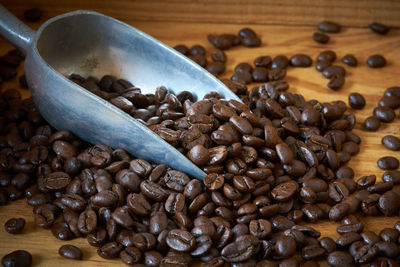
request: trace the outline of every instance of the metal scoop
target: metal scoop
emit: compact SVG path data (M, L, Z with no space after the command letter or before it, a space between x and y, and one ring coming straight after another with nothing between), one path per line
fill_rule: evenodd
M116 107L69 80L65 77L75 72L85 76L91 75L97 77L109 74L131 81L145 93L154 92L157 87L163 85L173 92L178 93L185 90L189 91L198 99L202 99L204 95L211 91L216 91L225 99L241 100L221 82L194 62L154 38L122 22L95 12L87 11L77 11L54 17L46 22L35 32L10 13L0 3L0 35L18 48L26 55L25 66L25 74L34 101L42 115L51 125L60 130L68 130L83 139L92 143L106 144L114 148L123 148L133 155L153 162L165 164L199 179L203 179L206 174L172 146L139 122Z

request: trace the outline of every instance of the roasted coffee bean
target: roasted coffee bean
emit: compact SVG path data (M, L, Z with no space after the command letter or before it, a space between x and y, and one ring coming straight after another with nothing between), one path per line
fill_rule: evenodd
M319 43L324 44L328 42L330 38L329 36L323 33L318 32L314 32L312 37L315 42Z
M84 211L79 215L78 223L78 227L82 234L87 234L92 233L95 231L97 224L97 216L95 211L91 209L88 209Z
M29 8L31 9L27 9L24 13L24 18L29 22L36 22L40 20L41 20L42 16L42 11L40 9L36 8Z
M196 241L192 234L184 230L176 229L169 231L166 241L169 247L175 250L180 251L189 251L193 249L195 245Z
M356 67L358 64L358 62L355 56L351 54L347 54L343 57L342 57L341 61L345 64L352 67Z
M262 219L257 219L259 220L254 220L250 221L249 228L250 233L260 239L264 239L271 234L271 225L269 221Z
M367 65L372 68L380 68L386 66L386 60L382 55L376 54L378 55L373 55L369 57L368 57L367 61Z
M336 33L340 32L341 26L338 24L334 22L330 21L323 21L318 24L318 30L322 31L323 32L332 33Z
M374 116L375 116L381 120L383 122L387 122L385 123L392 122L395 118L395 114L393 110L393 109L386 107L376 107L373 112Z
M267 68L271 65L272 60L270 56L259 56L253 61L255 62L253 62L256 67L260 67Z
M52 225L51 230L52 234L57 238L61 240L69 240L73 238L74 236L74 235L70 230L68 224L65 222L59 222Z
M376 180L376 176L374 175L370 175L368 176L364 176L358 179L357 182L357 188L361 189L365 189L375 184Z
M322 61L333 62L336 60L336 56L337 57L335 52L331 50L324 50L326 51L322 51L317 57L317 61L324 62Z
M336 249L336 244L334 240L329 237L324 237L319 240L319 242L320 246L325 249L326 253L330 253L335 251Z
M290 63L288 58L284 55L278 55L272 60L270 68L273 69L279 68L280 69L286 69L289 64Z
M326 252L324 248L323 248L319 245L309 245L304 247L303 247L301 251L301 255L304 260L320 260L324 258Z
M112 259L118 257L120 252L123 248L124 247L120 244L116 242L110 242L101 246L97 251L98 255L106 259Z
M265 68L263 67L257 67L251 72L253 81L257 83L262 82L267 82L268 80L272 80L274 79L269 79L270 72Z
M27 267L31 266L32 262L32 256L28 251L22 250L17 250L3 256L2 261L2 265L5 267L17 267L15 266L22 267Z
M23 218L11 218L5 222L4 227L7 232L11 234L18 234L22 232L24 228L25 224L25 219Z
M343 234L351 232L360 233L362 232L363 228L363 224L359 222L359 223L348 224L342 225L340 226L336 229L339 234Z
M217 52L213 53L211 53L211 59L215 62L227 63L226 62L227 58L225 53L223 51L219 50Z
M374 116L370 116L366 118L363 124L365 129L369 131L377 131L379 129L380 125L380 121L381 121L378 117Z
M380 241L373 245L378 249L378 253L382 256L386 257L393 258L397 257L399 254L399 249L396 243L392 242Z
M140 263L142 260L142 255L141 251L138 248L131 246L126 248L120 252L120 257L122 261L123 262L128 265L135 265L136 263Z
M324 69L322 73L324 77L329 78L329 79L338 76L345 76L346 72L344 68L340 66L334 65L333 66L329 66Z
M327 86L331 89L333 90L337 90L341 88L344 85L345 81L344 76L338 75L337 76L333 76L330 80Z
M393 97L383 96L378 102L378 106L383 107L387 107L392 109L396 109L400 107L400 102L398 98L399 97Z
M331 253L330 253L327 258L328 263L333 266L346 266L344 265L350 266L355 263L353 258L348 252L344 251L336 251Z
M320 72L321 72L328 67L332 65L332 63L328 61L317 61L315 65L315 69Z
M308 67L312 65L312 59L308 56L304 54L295 54L290 58L290 62L291 66L298 67Z
M392 182L396 185L400 183L400 171L386 171L382 176L382 180L387 183L390 182Z
M258 252L259 244L259 239L251 235L242 235L241 237L240 235L240 240L238 240L229 244L222 249L221 254L222 257L225 261L230 262L240 262L245 261L249 259L255 254Z
M376 22L372 22L369 26L370 29L374 32L378 34L384 35L388 33L390 29L389 27L381 23Z
M249 72L238 72L240 73L236 73L231 76L231 80L234 81L240 82L241 81L245 82L245 84L250 84L252 81L252 74Z
M398 213L398 209L400 208L400 196L392 191L392 190L386 192L379 197L379 210L386 216L393 216Z
M184 210L185 206L185 198L182 194L178 193L173 193L171 194L170 194L165 203L165 210L170 213L181 212Z
M297 182L293 181L288 182L282 183L276 186L271 192L271 194L275 200L282 202L284 202L290 200L296 194L299 189Z
M58 253L63 257L75 260L81 260L83 256L82 252L78 247L71 245L64 245L60 247Z
M384 156L386 157L381 157L377 162L378 167L385 170L394 170L398 168L399 166L399 161L397 158L390 156Z
M357 93L350 93L348 97L348 101L350 106L355 109L360 109L364 108L365 104L365 99L361 94Z
M338 239L337 238L336 244L341 247L346 247L353 243L353 242L358 241L362 239L360 235L357 233L353 232L350 232L342 234Z
M287 258L293 255L296 251L296 244L295 240L291 237L282 235L277 240L275 244L275 251L279 257Z

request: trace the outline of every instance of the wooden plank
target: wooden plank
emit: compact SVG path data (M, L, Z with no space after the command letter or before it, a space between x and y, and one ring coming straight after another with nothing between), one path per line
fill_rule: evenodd
M347 26L365 27L374 20L395 27L400 27L400 1L392 0L366 0L360 1L338 0L301 0L297 1L289 0L241 0L237 1L221 0L132 0L111 1L107 0L87 1L65 0L52 1L44 0L3 0L2 3L13 12L21 16L27 7L38 7L43 9L47 18L68 11L79 9L87 9L97 11L125 21L131 19L147 21L203 22L220 23L265 24L315 25L322 20L331 20Z
M371 112L385 89L390 86L399 85L400 39L400 30L395 30L386 36L380 36L373 34L367 29L344 29L342 33L335 35L331 35L332 41L327 45L318 45L310 39L314 30L314 26L288 26L254 25L254 29L261 37L263 43L262 47L251 49L239 46L227 51L228 61L226 77L230 77L236 64L240 62L252 62L257 55L267 55L274 56L279 54L292 55L296 53L305 53L315 58L319 52L325 49L333 49L340 57L348 53L354 54L359 60L359 67L354 68L346 67L347 73L345 87L336 92L329 90L326 86L327 81L313 67L302 69L289 68L286 79L291 85L289 91L303 94L307 99L317 99L321 101L331 101L339 99L347 102L347 97L350 92L360 92L367 98L367 106L361 111L349 110L356 113L357 121L355 132L362 137L362 144L360 153L351 159L348 165L355 169L356 178L365 175L376 174L379 180L383 172L377 167L376 162L379 157L386 155L398 157L400 152L387 151L380 143L381 138L387 134L400 135L400 122L398 114L394 123L386 124L376 133L370 133L362 130L361 123ZM13 236L0 229L0 257L15 249L26 249L32 252L35 266L116 266L122 263L118 260L106 260L99 257L96 252L95 248L89 246L85 239L80 238L69 242L63 242L54 238L49 231L34 226L31 208L27 206L25 200L19 200L6 207L0 207L0 228L6 220L12 217L26 217L27 225L23 235ZM206 47L210 51L214 50L206 39L206 35L211 32L218 33L236 33L243 25L206 23L185 23L140 21L130 17L126 22L148 33L172 46L181 43L189 45L200 44ZM74 244L82 248L85 256L83 262L75 262L61 258L57 252L58 248L65 243ZM367 230L378 232L385 227L392 227L399 217L387 218L376 217L363 219ZM388 66L381 69L371 69L366 66L365 62L368 56L375 53L382 53L388 60ZM336 231L337 223L323 221L316 224L307 224L321 231L323 236L338 237ZM0 56L12 47L0 39ZM4 84L3 89L14 88L18 87L17 79ZM54 13L66 12L64 8L55 9ZM30 94L26 91L22 91L26 97ZM40 24L30 24L35 28ZM25 9L26 5L19 9Z

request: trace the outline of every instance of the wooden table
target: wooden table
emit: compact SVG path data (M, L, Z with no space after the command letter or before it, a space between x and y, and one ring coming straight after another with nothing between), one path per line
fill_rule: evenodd
M212 8L200 5L209 1L184 1L180 4L169 1L164 2L150 1L117 2L114 10L106 1L90 4L90 1L57 1L52 3L42 0L32 2L8 0L2 2L19 17L27 7L37 6L44 9L46 18L77 8L92 8L114 16L146 32L171 46L181 43L188 45L201 44L211 51L215 49L206 40L207 33L236 33L244 26L251 26L261 37L263 45L257 48L236 47L227 51L228 59L226 77L230 77L236 64L240 62L252 62L258 55L267 55L274 56L280 54L290 56L296 53L305 53L315 59L318 53L326 49L335 50L339 58L348 53L354 54L359 59L359 66L355 68L345 67L348 73L344 87L337 92L329 90L326 85L328 81L312 67L308 68L289 68L286 79L290 84L290 92L301 93L308 99L317 99L321 101L343 100L347 102L347 95L352 92L361 92L367 100L367 106L361 111L349 110L355 113L357 122L354 132L362 137L361 151L347 164L355 170L355 178L365 175L376 174L379 181L383 171L377 167L376 160L382 156L387 155L399 157L400 153L387 150L381 144L381 138L387 134L400 135L400 126L399 111L396 112L397 117L394 123L382 125L378 133L372 133L361 130L361 123L372 111L381 95L387 87L400 85L400 30L394 29L386 36L375 35L367 28L358 26L366 25L375 18L381 18L385 22L400 26L398 19L399 2L383 1L365 1L368 10L374 9L373 12L355 11L357 19L352 20L349 11L352 6L346 5L342 8L348 10L343 14L334 9L334 17L343 24L357 26L344 28L340 34L331 34L331 41L326 45L317 44L310 38L315 30L315 25L303 25L309 23L315 24L322 15L305 17L303 22L299 17L292 21L283 21L284 12L294 12L294 8L284 9L281 13L273 15L271 21L262 20L262 24L236 24L237 20L225 21L221 23L218 19L208 20L207 11L214 12ZM16 249L26 249L32 253L35 266L115 266L122 263L118 260L104 260L97 255L96 250L88 245L85 239L80 238L67 242L81 247L84 254L84 261L78 262L62 259L57 252L59 247L66 242L55 239L50 232L34 225L31 208L27 206L25 200L19 200L5 207L0 207L0 228L11 217L24 217L27 222L23 235L11 235L0 229L0 257ZM363 219L366 229L378 232L385 227L392 227L400 217ZM365 62L368 56L376 53L383 54L388 61L387 67L380 69L370 69ZM338 224L326 221L311 225L321 231L322 235L337 238L336 228ZM201 6L204 14L199 16L193 9L187 9L187 13L194 13L192 18L186 15L181 5L196 7ZM309 12L308 1L299 1L299 12ZM0 56L12 47L1 39L0 44ZM3 84L3 90L18 87L17 79ZM240 18L239 10L229 7L226 12L232 12L232 18ZM248 1L248 10L252 11L257 10L256 1ZM169 6L166 12L171 12L171 20L163 13L159 5ZM126 10L121 2L139 9ZM328 5L329 1L313 1L314 4ZM244 22L251 23L251 16L243 15ZM221 12L224 1L220 0L218 10ZM149 12L150 4L154 4L154 13ZM41 23L34 23L29 25L36 29ZM152 19L156 14L164 18L157 20ZM274 26L274 19L282 24ZM29 95L28 91L23 91L24 97ZM176 13L181 11L181 21ZM348 1L334 1L342 4ZM342 65L337 59L336 64ZM19 75L23 73L21 67ZM176 9L172 8L175 3Z

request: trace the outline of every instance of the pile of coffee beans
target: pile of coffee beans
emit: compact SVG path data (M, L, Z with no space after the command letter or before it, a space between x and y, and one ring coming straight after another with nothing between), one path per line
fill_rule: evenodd
M99 144L88 144L67 131L57 131L44 121L31 98L22 100L19 91L11 89L4 91L0 98L0 205L6 205L8 201L26 197L28 205L32 206L35 224L49 230L57 239L66 240L83 237L97 250L98 255L106 259L120 258L126 265L145 266L189 266L193 262L205 262L204 266L278 266L320 266L317 262L325 260L332 266L351 266L355 264L369 264L373 266L395 266L400 260L400 221L376 234L366 229L359 216L400 216L400 180L399 161L393 157L384 157L378 160L378 166L386 170L382 177L383 183L376 183L376 175L363 176L354 181L354 171L345 164L359 152L361 138L352 132L357 120L343 101L322 102L304 99L302 95L289 92L289 85L284 79L287 66L306 67L312 66L312 58L303 54L295 54L290 59L283 55L257 57L252 65L244 62L237 65L231 79L222 80L231 90L241 96L243 102L222 99L215 91L196 101L188 91L175 95L160 85L153 94L144 94L130 82L110 75L99 78L71 74L70 79L134 117L186 156L208 175L201 182L169 167L131 157L126 151ZM258 46L262 43L252 29L244 28L237 35L209 36L209 41L220 50L211 54L212 64L207 63L205 48L200 45L189 47L179 45L174 48L209 69L214 63L221 63L225 70L226 56L223 51L235 45ZM330 80L329 88L338 89L344 84L345 68L331 64L337 59L334 51L324 51L317 58L316 69ZM379 122L391 122L389 111L399 108L399 87L387 88L373 115ZM301 222L317 223L324 219L342 222L337 231L341 236L335 241ZM3 266L31 266L32 258L28 251L19 250L3 256ZM59 248L58 253L65 258L81 260L83 255L79 248L68 244ZM23 232L25 220L11 217L4 226L11 235ZM388 149L399 150L399 138L388 136L381 141ZM363 108L363 96L353 94L348 101L353 108ZM325 32L339 32L340 26L325 21L318 28ZM18 52L10 52L0 64L7 65ZM264 83L248 90L247 83ZM345 61L354 66L354 58L347 56ZM216 76L224 72L213 66ZM27 82L20 78L21 85Z

